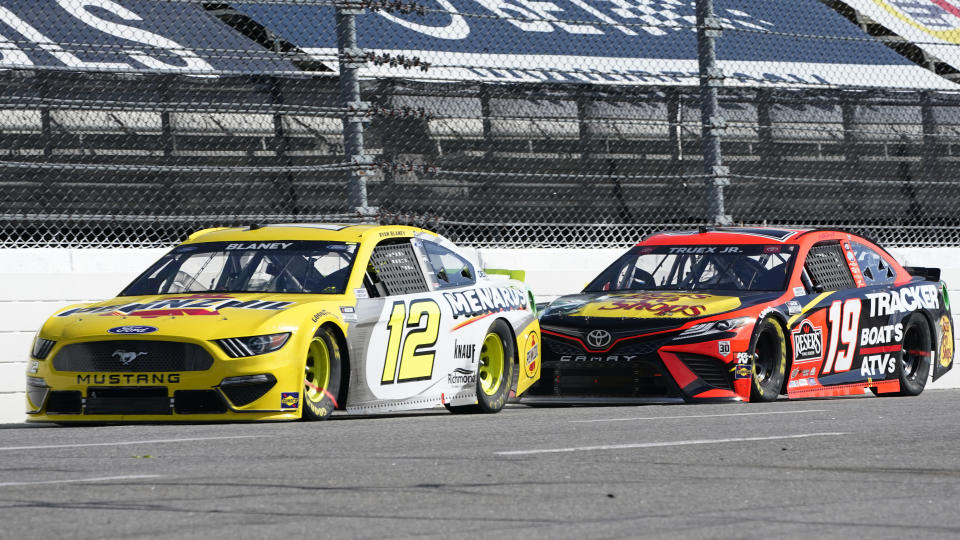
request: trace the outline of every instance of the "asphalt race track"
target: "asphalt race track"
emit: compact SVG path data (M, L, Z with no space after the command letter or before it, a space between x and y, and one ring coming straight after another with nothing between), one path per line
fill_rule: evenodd
M960 407L960 390L939 390L914 398L859 398L755 404L534 408L518 405L492 416L456 416L440 411L385 417L336 416L327 422L211 425L138 425L67 428L25 425L0 425L0 537L7 538L446 538L847 538L955 538L960 536L960 428L955 416Z

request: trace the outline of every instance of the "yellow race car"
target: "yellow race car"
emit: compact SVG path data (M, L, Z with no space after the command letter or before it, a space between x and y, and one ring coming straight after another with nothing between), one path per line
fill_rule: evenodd
M49 318L35 338L27 371L26 400L28 422L87 422L323 419L336 409L361 414L443 406L455 412L498 412L510 397L519 395L540 377L540 333L532 294L514 272L480 270L447 239L425 230L403 226L292 224L202 230L169 252L110 301L66 307Z

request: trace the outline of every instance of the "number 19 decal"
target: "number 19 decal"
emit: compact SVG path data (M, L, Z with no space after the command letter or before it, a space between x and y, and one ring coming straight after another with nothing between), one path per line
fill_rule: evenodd
M435 356L435 346L437 341L441 314L439 305L434 300L423 299L410 301L409 309L404 301L394 302L388 322L388 342L381 384L388 384L431 379Z
M836 373L849 371L856 351L861 311L861 299L854 298L843 301L837 300L832 303L828 311L829 334L829 346L822 373L826 374L832 372Z

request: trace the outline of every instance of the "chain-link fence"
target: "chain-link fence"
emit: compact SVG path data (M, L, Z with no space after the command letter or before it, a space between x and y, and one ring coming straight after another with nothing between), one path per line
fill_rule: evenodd
M201 227L256 223L375 220L426 226L465 244L492 246L621 246L653 230L725 223L849 228L892 245L942 245L960 242L960 181L951 174L960 149L960 100L952 29L960 29L960 2L941 0L426 0L422 3L270 0L215 3L188 0L0 0L0 246L168 246Z

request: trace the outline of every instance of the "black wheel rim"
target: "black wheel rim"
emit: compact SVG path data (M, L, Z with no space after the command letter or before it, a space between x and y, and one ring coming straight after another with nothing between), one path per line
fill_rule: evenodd
M776 360L778 356L779 348L776 338L772 331L763 331L758 338L755 349L754 362L754 371L757 382L761 384L765 383L773 375Z
M915 378L918 370L925 357L929 354L929 344L925 342L923 334L916 325L910 325L906 330L901 354L903 375L911 379Z

